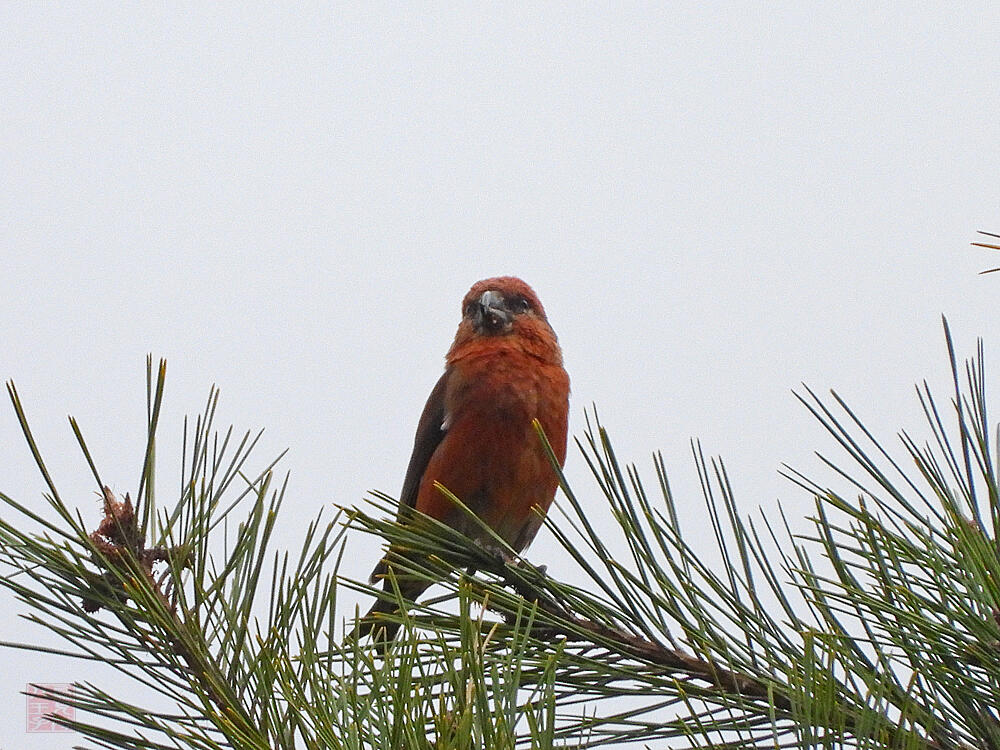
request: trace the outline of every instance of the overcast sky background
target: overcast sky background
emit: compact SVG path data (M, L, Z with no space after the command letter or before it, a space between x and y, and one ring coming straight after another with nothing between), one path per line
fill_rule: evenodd
M662 449L677 495L696 529L703 513L688 440L725 459L741 508L808 513L813 500L777 475L782 461L824 478L812 451L834 447L791 394L800 383L841 392L879 436L907 427L924 436L912 385L925 377L946 398L947 370L940 316L948 315L962 356L984 336L989 364L997 360L996 307L1000 276L977 276L1000 256L969 245L978 229L1000 231L1000 7L996 4L786 4L563 5L523 9L511 4L437 6L360 3L267 8L67 3L0 4L0 325L0 377L15 379L59 490L95 525L100 516L94 487L65 418L77 416L104 477L121 493L135 490L143 455L145 354L168 358L168 380L160 443L160 499L175 497L182 417L199 411L212 382L222 388L220 423L266 429L259 464L286 447L291 478L278 544L294 548L320 507L361 502L369 489L398 493L418 416L459 320L459 301L474 280L497 274L519 274L535 287L560 338L573 384L571 432L582 434L584 409L595 403L621 454L653 478L649 455ZM25 735L22 691L27 682L71 682L101 675L87 664L0 651L0 749L70 748L74 735ZM0 409L1 490L41 509L43 488L10 409ZM0 640L37 640L13 599L3 594ZM605 511L578 451L570 450L567 474L601 519ZM379 552L369 538L351 542L345 573L366 577ZM541 534L528 556L566 578L573 575L551 538Z

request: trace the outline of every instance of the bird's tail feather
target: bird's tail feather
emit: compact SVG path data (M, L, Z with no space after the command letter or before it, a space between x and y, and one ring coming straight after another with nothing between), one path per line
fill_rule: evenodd
M378 599L365 616L359 619L355 629L355 636L359 638L372 636L375 640L390 644L395 638L402 624L379 616L383 614L395 614L399 612L397 602L387 599Z
M384 581L384 593L374 603L368 613L358 620L354 633L355 637L362 638L370 635L386 644L393 642L402 624L382 615L399 615L399 603L395 596L396 586L404 599L412 601L430 586L430 582L419 580L407 580L403 577L395 578L391 581L383 575Z

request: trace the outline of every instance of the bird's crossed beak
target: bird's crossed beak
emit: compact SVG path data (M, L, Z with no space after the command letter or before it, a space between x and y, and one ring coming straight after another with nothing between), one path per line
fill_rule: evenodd
M499 292L488 290L482 294L478 301L473 320L474 324L477 329L486 333L496 334L508 331L512 325L513 315L506 306L504 298Z

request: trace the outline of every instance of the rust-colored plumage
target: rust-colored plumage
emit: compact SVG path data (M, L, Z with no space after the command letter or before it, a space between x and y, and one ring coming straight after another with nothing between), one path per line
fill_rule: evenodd
M561 350L538 297L526 283L512 276L482 280L473 286L462 301L462 320L446 359L446 370L431 392L420 419L400 498L400 519L404 519L410 507L439 520L484 543L490 543L476 523L434 486L436 481L452 492L516 551L521 551L533 540L542 520L533 509L548 510L559 482L531 422L538 418L561 465L565 461L568 417L569 378L562 364ZM395 611L392 601L378 600L359 625L361 635L384 626L387 641L393 638L398 627L377 617L378 613ZM396 583L409 599L418 596L429 584L399 578ZM390 565L384 558L372 573L372 582L385 577Z

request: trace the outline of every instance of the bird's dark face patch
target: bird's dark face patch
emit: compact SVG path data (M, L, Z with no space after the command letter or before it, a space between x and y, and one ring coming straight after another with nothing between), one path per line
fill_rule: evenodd
M492 289L484 292L476 299L471 300L465 305L464 316L469 319L477 332L484 335L498 335L508 333L513 329L516 318L533 312L532 304L525 296L518 294L508 294Z

